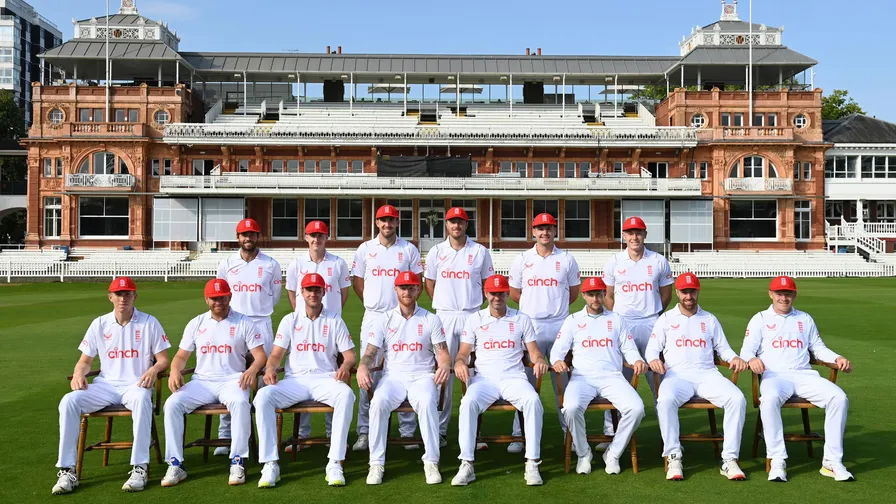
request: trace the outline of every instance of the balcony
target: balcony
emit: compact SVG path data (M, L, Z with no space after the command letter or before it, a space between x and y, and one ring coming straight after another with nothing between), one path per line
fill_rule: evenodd
M29 132L29 138L69 137L74 138L136 138L145 136L147 126L141 123L123 122L77 122L57 124L41 123L36 122Z
M786 178L726 178L724 182L725 191L729 193L735 193L792 194L793 190L793 183L792 179Z
M717 128L700 130L698 133L698 139L706 141L760 141L764 142L787 141L793 141L794 137L792 127L779 127L768 126L764 127L721 127Z
M129 174L83 174L79 173L66 175L66 188L77 189L85 189L98 188L122 190L133 190L136 180L134 176Z

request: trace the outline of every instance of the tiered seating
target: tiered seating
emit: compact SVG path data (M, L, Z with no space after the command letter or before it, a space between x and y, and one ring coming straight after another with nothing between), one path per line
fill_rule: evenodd
M190 276L203 276L212 277L217 274L217 267L221 260L236 253L235 249L230 251L205 252L201 253L193 260L188 262L188 271ZM263 248L262 251L276 260L280 263L283 275L285 275L288 265L300 254L307 254L307 249L299 248L295 249L277 248ZM327 251L344 259L350 268L356 249L339 248L328 249Z
M0 251L0 277L5 276L9 281L13 277L52 277L57 275L64 266L66 258L66 252L62 250L13 250L8 249Z
M888 271L892 274L893 265L866 262L859 254L836 254L824 251L798 252L782 251L702 251L697 252L673 254L678 262L673 264L673 271L677 273L691 271L702 277L773 277L779 275L788 275L796 277L861 277L880 276Z
M81 259L70 262L67 266L67 274L72 276L97 277L121 275L138 276L165 276L179 273L179 264L183 263L188 257L189 251L151 250L140 251L92 249L76 249L71 252L70 257Z
M439 115L439 125L441 130L464 132L473 132L487 130L504 133L523 133L554 132L561 130L586 133L587 129L579 109L574 105L567 105L564 116L562 106L554 105L514 105L512 116L508 105L468 105L464 116L457 116L448 107L440 108Z
M308 103L299 105L298 115L291 109L289 114L283 114L272 130L273 134L286 131L313 134L321 133L326 134L369 134L375 132L379 135L386 134L413 134L417 131L418 118L414 116L404 116L403 104L381 103L355 103L351 106L347 103Z
M25 263L51 263L66 260L67 256L65 250L22 250L6 249L0 251L0 262Z

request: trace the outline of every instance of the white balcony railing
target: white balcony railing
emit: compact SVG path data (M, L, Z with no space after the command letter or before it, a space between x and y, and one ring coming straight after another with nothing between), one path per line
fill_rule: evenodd
M135 184L135 176L128 174L70 174L66 175L66 187L113 187L132 188Z
M792 192L793 188L793 183L792 179L786 178L729 178L724 180L724 187L726 191L731 192Z

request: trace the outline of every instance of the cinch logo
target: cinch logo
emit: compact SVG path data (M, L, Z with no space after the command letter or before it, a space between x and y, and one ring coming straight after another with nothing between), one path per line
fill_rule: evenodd
M602 338L600 339L586 339L582 341L582 348L605 348L614 346L610 338Z
M126 349L120 350L116 347L106 353L109 359L130 358L139 358L139 351L136 349Z
M296 351L303 352L308 352L306 351L315 352L326 352L326 345L322 343L310 342L304 341L296 344Z
M227 354L232 353L232 347L228 344L215 345L211 344L207 344L200 347L200 354Z
M391 346L392 350L396 352L401 352L406 351L413 352L420 351L424 348L421 342L406 343L399 341Z
M400 272L399 268L394 268L388 269L380 267L376 267L371 270L371 275L375 277L384 276L389 277L393 277L397 276Z
M799 339L786 339L780 338L772 341L772 347L776 349L785 349L789 348L802 349L804 345L803 341Z
M702 339L691 339L682 337L675 340L675 346L681 348L706 348L707 344L706 340Z
M516 344L514 340L509 339L507 340L489 340L483 343L483 349L487 350L498 349L510 349L515 348Z
M645 282L636 284L631 282L627 282L621 286L621 291L625 293L640 292L646 292L653 291L653 284L649 282Z
M469 271L463 271L443 270L440 275L443 278L448 279L469 280L471 277Z
M558 280L554 278L546 278L534 277L527 280L527 286L534 287L555 287L559 286Z
M257 292L261 292L262 288L261 284L251 284L247 283L237 282L232 285L232 291L237 292L248 292L252 293Z

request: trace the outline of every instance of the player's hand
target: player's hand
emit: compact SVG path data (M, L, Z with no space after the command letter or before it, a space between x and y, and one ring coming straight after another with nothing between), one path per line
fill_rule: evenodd
M735 372L741 372L745 370L748 366L744 360L739 357L735 357L729 361L729 369Z
M348 382L350 375L350 370L343 365L338 368L335 374L335 379L344 382Z
M70 386L73 391L81 390L85 390L89 387L86 378L82 375L78 374L74 374L71 381Z
M664 363L659 359L655 359L649 362L650 370L658 374L665 374L666 370Z
M534 374L537 379L543 376L548 372L549 368L545 359L541 358L536 362L534 363L533 368Z
M569 372L569 368L564 360L558 360L553 364L552 369L557 373L565 373Z
M644 375L648 370L648 366L646 362L642 360L639 360L632 364L633 372L638 375Z
M754 357L747 363L752 372L756 374L763 374L765 370L764 363L758 357Z
M178 371L172 370L169 376L168 383L168 387L172 394L184 386L183 375Z
M439 366L436 370L434 376L434 381L436 385L441 385L445 384L448 380L450 376L450 371L448 367Z
M268 385L274 385L278 382L277 371L275 368L266 368L263 377L263 382Z
M850 373L852 370L851 362L847 359L841 356L836 359L835 362L839 370L848 373Z
M367 366L359 366L357 374L357 379L359 387L369 392L372 386L372 380L369 372Z
M469 371L469 367L466 363L460 362L455 362L455 374L459 380L460 380L465 384L469 385L469 380L470 376Z
M241 389L245 390L251 387L255 386L257 378L257 373L251 370L247 370L241 374L239 381L239 385Z
M139 378L137 382L137 386L145 388L152 388L155 383L157 379L157 374L151 367Z

